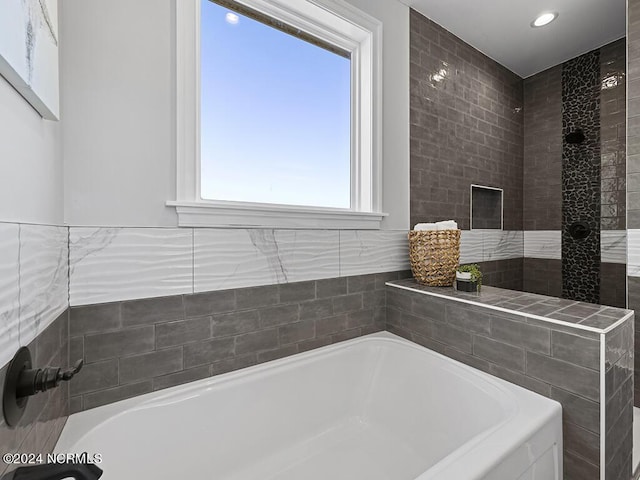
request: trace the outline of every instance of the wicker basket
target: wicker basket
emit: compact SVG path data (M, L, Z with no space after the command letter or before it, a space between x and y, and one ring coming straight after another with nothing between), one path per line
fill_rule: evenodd
M412 272L414 277L418 283L429 286L452 286L455 279L455 274L459 265L460 251L460 230L429 230L427 231L410 231L408 235L409 241L409 254Z

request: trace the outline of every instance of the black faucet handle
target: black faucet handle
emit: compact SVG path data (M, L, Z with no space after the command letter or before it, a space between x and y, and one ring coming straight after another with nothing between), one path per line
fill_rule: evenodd
M82 369L83 363L83 359L77 360L73 367L67 370L59 372L59 380L65 381L69 381L70 380Z
M16 394L18 398L33 395L39 392L43 392L56 387L63 381L69 381L72 377L79 372L83 365L83 360L78 360L72 368L63 371L61 367L47 367L39 369L23 369L17 379Z
M69 381L80 371L83 365L83 360L78 360L73 367L65 370L59 367L32 368L32 359L28 347L21 347L8 365L4 380L4 387L2 391L2 412L4 416L5 423L10 426L17 425L25 410L29 396L57 387L63 381Z
M33 465L20 467L0 479L3 480L61 480L71 478L75 480L97 480L101 477L103 472L100 468L93 464L89 464L69 463L70 464L49 464Z

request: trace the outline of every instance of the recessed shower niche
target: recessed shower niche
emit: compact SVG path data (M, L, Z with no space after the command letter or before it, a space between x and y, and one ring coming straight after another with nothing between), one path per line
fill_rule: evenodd
M476 185L471 185L471 229L496 229L501 230L503 227L503 190L499 188Z

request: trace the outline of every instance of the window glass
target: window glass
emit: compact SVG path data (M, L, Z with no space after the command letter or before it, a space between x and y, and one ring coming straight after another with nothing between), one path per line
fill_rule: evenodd
M205 199L344 208L349 208L351 195L350 58L302 39L208 0L201 1L201 197ZM285 26L284 30L296 31Z

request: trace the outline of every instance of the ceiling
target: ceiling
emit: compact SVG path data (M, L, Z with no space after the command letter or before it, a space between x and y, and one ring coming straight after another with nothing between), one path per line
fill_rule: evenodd
M539 72L625 36L626 30L626 0L399 0L434 21L477 49L524 78ZM541 12L558 12L558 18L546 27L530 28L531 23Z

